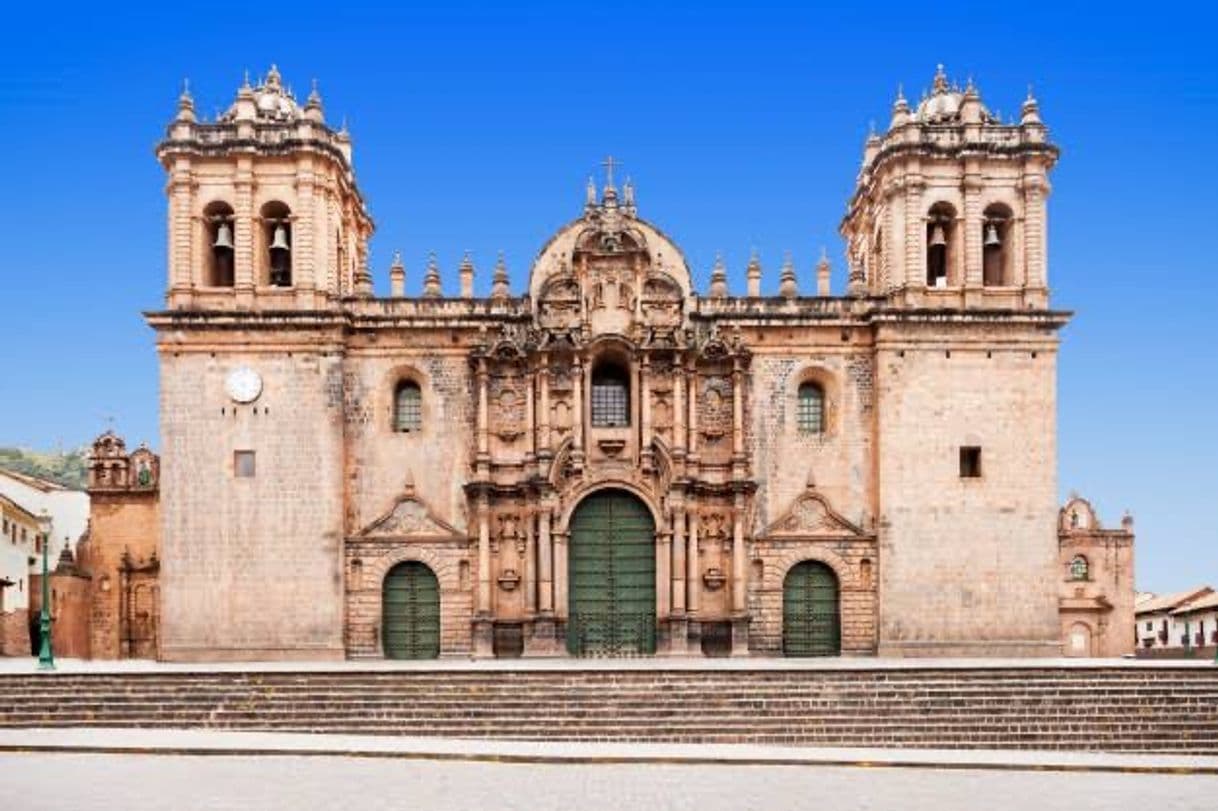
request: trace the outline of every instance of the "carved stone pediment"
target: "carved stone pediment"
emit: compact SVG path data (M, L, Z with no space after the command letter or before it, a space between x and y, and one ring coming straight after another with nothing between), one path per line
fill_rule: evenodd
M780 518L767 527L762 534L763 537L777 538L784 537L798 538L817 537L865 537L866 533L834 510L825 497L810 486Z
M463 537L463 534L451 525L435 516L427 506L410 490L401 496L390 510L356 534L359 538L439 537Z

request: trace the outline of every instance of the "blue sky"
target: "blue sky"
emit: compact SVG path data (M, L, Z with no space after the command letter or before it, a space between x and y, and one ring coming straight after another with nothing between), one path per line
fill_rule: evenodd
M189 77L199 110L209 115L227 106L246 68L260 74L274 61L301 97L317 77L330 121L347 117L354 137L357 173L379 228L372 244L373 271L383 291L393 248L404 251L409 290L418 288L427 251L436 250L450 291L462 250L474 252L480 292L488 289L495 252L504 249L517 290L533 256L554 229L579 212L585 179L612 152L636 183L640 210L682 244L703 287L716 251L724 251L737 290L751 245L760 251L772 291L784 250L793 252L805 290L822 244L834 260L835 290L842 286L841 244L836 234L870 121L884 127L898 82L913 96L929 85L937 61L961 81L973 75L990 109L1014 116L1030 82L1062 154L1050 203L1050 276L1055 306L1078 312L1063 336L1059 388L1060 489L1090 496L1111 525L1127 507L1136 516L1138 587L1162 591L1218 578L1218 433L1215 429L1218 181L1218 61L1210 39L1217 15L1207 4L1156 7L1154 14L1084 4L950 6L868 3L855 10L762 4L727 6L699 2L659 8L628 4L497 6L490 11L448 3L388 10L349 4L269 6L158 4L73 9L71 4L24 4L4 11L9 38L0 54L0 262L4 383L0 400L0 443L42 447L84 444L112 420L131 442L157 439L157 386L152 334L138 314L160 306L165 274L163 177L151 151L173 113L182 78Z

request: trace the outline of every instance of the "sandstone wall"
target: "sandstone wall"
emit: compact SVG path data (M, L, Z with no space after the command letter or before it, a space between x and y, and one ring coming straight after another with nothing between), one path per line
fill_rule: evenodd
M982 328L947 330L943 324L882 328L879 337L876 372L880 571L880 655L1056 655L1060 650L1057 593L1055 374L1055 340L1029 329L1021 336L1009 325L991 335ZM959 455L960 446L982 447L982 477L961 478Z
M338 658L343 656L342 546L343 528L343 365L339 351L291 333L272 348L260 352L251 336L232 336L235 345L161 345L163 560L161 579L163 620L162 655L168 660L288 658ZM249 405L236 405L223 390L226 373L243 363L260 372L264 383L261 396ZM234 476L235 450L256 451L256 475L250 479Z

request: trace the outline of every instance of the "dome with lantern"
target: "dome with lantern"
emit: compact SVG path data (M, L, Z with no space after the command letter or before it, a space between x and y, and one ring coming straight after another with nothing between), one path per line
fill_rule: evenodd
M221 120L230 121L240 117L239 105L242 98L252 99L257 118L270 121L291 122L301 117L301 109L290 89L283 86L281 74L273 63L264 80L251 88L247 78L239 93L238 100L222 115Z
M961 111L966 100L976 100L980 110L980 122L985 123L997 123L997 120L981 102L978 94L971 80L963 91L956 85L950 83L941 63L937 68L931 93L924 96L917 106L914 119L925 124L947 124L956 123L961 120Z

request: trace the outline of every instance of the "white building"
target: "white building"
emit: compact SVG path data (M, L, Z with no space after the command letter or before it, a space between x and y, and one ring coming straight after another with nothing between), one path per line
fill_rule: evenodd
M89 495L83 491L75 490L43 478L0 468L0 495L4 495L36 516L49 515L51 522L52 544L49 551L52 561L56 560L64 547L71 545L74 551L75 545L86 529L89 515Z
M30 575L41 549L42 538L47 522L8 496L0 494L0 654L28 654L28 613L30 602Z
M1137 645L1139 650L1182 650L1187 647L1199 647L1198 638L1204 639L1206 644L1214 644L1214 635L1218 630L1218 593L1208 586L1199 586L1186 590L1140 600L1135 607Z

